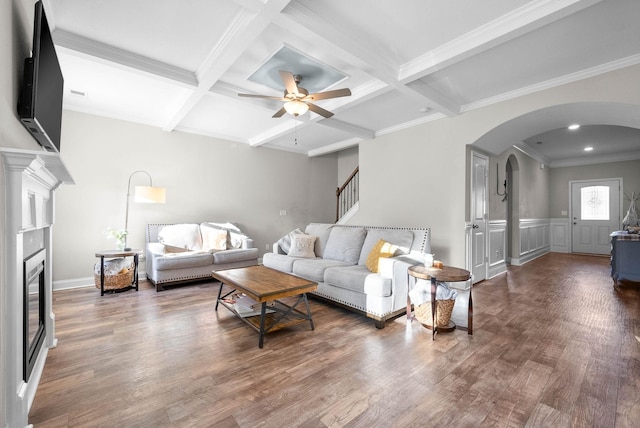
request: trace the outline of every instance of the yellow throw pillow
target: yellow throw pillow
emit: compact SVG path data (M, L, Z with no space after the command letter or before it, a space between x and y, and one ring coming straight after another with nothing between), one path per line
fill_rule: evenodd
M374 246L370 252L366 260L365 264L368 269L372 272L377 273L379 272L379 259L393 257L398 247L385 241L380 239Z

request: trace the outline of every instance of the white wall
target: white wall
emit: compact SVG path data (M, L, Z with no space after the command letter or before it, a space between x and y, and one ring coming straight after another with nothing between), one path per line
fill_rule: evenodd
M130 203L128 245L143 249L145 224L152 223L230 221L238 224L254 241L261 254L284 233L313 221L332 222L335 210L335 187L337 172L337 155L329 155L315 158L206 137L178 132L167 133L157 128L65 110L61 152L66 165L75 179L76 186L65 186L57 192L56 221L54 232L54 281L92 280L95 252L113 247L114 243L102 234L107 227L124 229L127 184L130 174L137 170L145 170L152 176L154 185L166 187L168 202L164 205ZM131 185L148 185L148 177L143 174L135 174ZM287 216L280 216L280 210L286 210Z

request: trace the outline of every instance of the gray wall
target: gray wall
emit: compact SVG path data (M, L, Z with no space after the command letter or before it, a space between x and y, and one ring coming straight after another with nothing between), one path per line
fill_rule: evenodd
M549 202L550 194L554 192L550 186L549 174L550 168L542 168L539 162L515 148L511 148L497 156L492 156L490 160L489 189L490 201L489 220L506 220L507 201L503 201L503 196L499 196L497 192L503 193L507 160L512 156L517 160L516 182L518 186L517 191L518 200L517 207L518 219L545 219L550 217ZM515 190L514 183L507 183L512 197ZM497 169L499 172L498 188L496 189Z
M41 150L41 148L21 124L17 115L17 103L20 85L22 80L23 66L24 59L30 55L32 40L34 12L33 0L10 0L0 2L0 136L0 147L6 147L36 150ZM4 180L3 174L0 179Z
M554 168L550 169L550 184L552 191L550 194L550 207L551 217L556 218L565 218L569 215L562 215L562 211L569 211L569 182L572 181L596 179L604 179L621 177L623 180L623 192L629 197L634 190L638 196L640 193L640 160L629 161L570 167ZM624 217L629 206L629 199L624 197L622 217Z
M34 150L41 150L41 148L21 124L17 115L17 103L20 84L22 80L23 66L24 59L30 55L32 40L34 9L32 0L9 0L0 2L0 147L4 147ZM0 254L7 254L6 244L5 185L5 174L3 163L0 162L0 217ZM0 257L0 300L6 301L6 291L8 287L15 287L17 284L9 284L6 276L7 268L7 261L5 257ZM5 426L5 405L6 381L2 378L4 370L0 370L0 426ZM0 312L0 337L7 338L5 314ZM4 349L0 345L0 353L16 351Z
M167 133L157 128L65 110L62 156L77 185L63 186L57 193L54 235L54 280L67 280L91 277L96 251L114 247L114 242L103 235L107 227L124 229L127 186L129 175L137 170L145 170L152 176L154 185L166 187L168 202L164 205L138 204L131 201L129 215L129 245L143 249L145 223L230 221L238 224L254 241L261 254L284 233L313 221L332 222L335 210L335 186L337 174L337 155L329 155L315 158L180 132ZM132 190L135 185L149 185L145 174L136 174L132 179ZM286 210L287 216L280 216L280 210Z
M454 117L440 119L387 134L360 143L360 210L349 223L400 226L420 226L432 228L432 250L448 265L465 267L466 257L465 221L468 217L468 178L467 145L473 145L481 137L497 126L528 113L559 104L598 101L640 105L640 93L628 89L637 88L640 66L633 66L587 79L500 102L465 112ZM536 190L525 198L521 218L543 218L549 215L548 199L543 195L546 172L539 176L534 165L528 165L520 180L541 179L536 184ZM500 154L514 143L508 143L501 147ZM529 183L523 181L522 189ZM501 210L494 207L494 213Z
M352 174L355 169L359 164L359 151L357 146L342 151L338 153L338 167L337 188L343 185L348 177Z

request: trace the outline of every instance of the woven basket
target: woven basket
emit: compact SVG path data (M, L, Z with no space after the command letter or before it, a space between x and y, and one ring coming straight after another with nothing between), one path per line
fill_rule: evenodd
M129 269L114 275L104 275L104 290L116 290L131 286L133 279L134 269ZM101 288L101 275L94 273L95 286L99 289Z
M447 327L450 321L452 312L455 302L456 301L451 299L449 300L436 300L436 326L442 328ZM431 302L429 301L420 305L415 308L415 317L419 322L425 326L432 327L432 313Z

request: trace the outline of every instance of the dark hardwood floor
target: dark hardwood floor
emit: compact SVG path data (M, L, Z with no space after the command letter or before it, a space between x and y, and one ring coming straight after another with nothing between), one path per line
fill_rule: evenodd
M640 427L640 284L624 284L615 290L608 272L608 258L553 253L474 286L474 335L459 330L438 335L432 342L430 332L417 323L407 324L404 316L389 322L384 330L375 329L373 321L312 299L311 304L316 329L311 332L306 324L267 335L263 349L258 349L258 335L223 308L213 311L218 284L210 283L174 288L157 294L146 281L135 291L100 297L99 289L89 288L54 292L58 347L51 350L28 420L36 427L419 427L531 426L558 427Z

